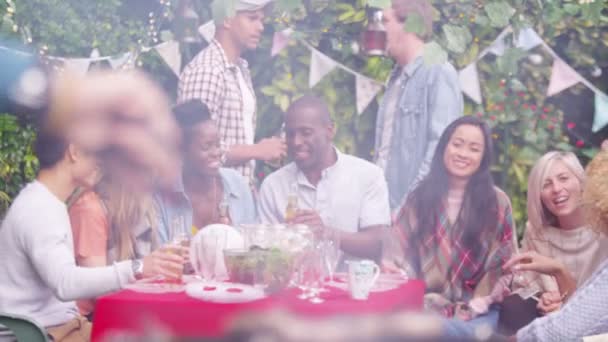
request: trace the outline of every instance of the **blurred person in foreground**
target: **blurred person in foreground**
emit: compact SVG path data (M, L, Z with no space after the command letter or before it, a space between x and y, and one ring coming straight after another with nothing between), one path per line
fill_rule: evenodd
M54 341L89 341L91 324L79 314L74 300L97 297L106 293L118 290L140 278L160 275L174 278L178 277L174 270L183 267L184 260L181 256L163 251L154 252L140 259L132 259L114 263L110 266L91 268L77 266L75 261L73 237L66 202L77 187L91 188L97 177L97 160L94 154L73 143L53 130L43 128L38 131L34 149L41 167L35 180L25 186L12 203L0 228L0 311L25 316L34 320L47 329Z
M81 77L65 72L60 75L49 73L35 58L3 46L0 50L0 60L4 66L0 75L0 111L18 114L27 113L33 116L47 115L46 128L59 134L67 136L87 151L92 152L116 175L129 179L134 186L148 187L160 181L162 186L169 186L179 170L179 132L171 114L168 99L160 88L143 74L135 71L109 72L97 72ZM143 173L151 177L140 177Z

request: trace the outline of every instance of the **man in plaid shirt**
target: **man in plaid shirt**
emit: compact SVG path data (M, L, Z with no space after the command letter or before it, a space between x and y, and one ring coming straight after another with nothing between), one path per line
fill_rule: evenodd
M271 161L280 159L286 155L286 146L284 140L276 137L267 138L254 143L256 120L256 99L247 62L240 56L247 50L256 49L263 31L263 23L266 8L272 0L238 0L235 5L235 14L216 23L216 34L208 47L203 50L186 66L180 77L178 96L180 102L198 98L207 105L215 122L218 126L222 140L228 150L222 157L225 166L234 167L252 183L255 160Z

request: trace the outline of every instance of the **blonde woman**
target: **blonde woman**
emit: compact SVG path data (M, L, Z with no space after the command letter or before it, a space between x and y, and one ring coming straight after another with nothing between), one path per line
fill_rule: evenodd
M522 251L533 251L539 254L556 259L563 263L579 285L588 279L600 263L608 257L608 239L592 230L585 218L582 203L582 194L585 181L584 170L578 159L573 153L552 151L545 154L536 162L529 176L527 201L528 221L522 242ZM538 308L542 315L557 310L562 304L563 294L558 293L558 287L554 277L527 271L522 285L526 287L528 292L541 292Z
M152 198L149 194L133 191L116 180L106 174L97 185L94 190L87 191L78 196L69 207L69 211L74 239L74 250L77 264L86 267L96 267L108 265L118 261L143 258L159 247L158 241L154 206ZM77 303L82 315L90 315L94 308L94 300L82 300Z
M520 342L531 341L580 341L583 337L606 333L608 329L608 261L603 261L583 284L577 284L575 277L560 260L548 257L532 251L515 256L505 264L505 269L511 269L515 271L533 271L554 277L557 283L558 289L567 302L562 309L552 314L535 320L527 326L519 330L512 340ZM590 226L603 236L608 235L608 172L608 151L602 151L594 158L587 168L587 176L584 188L583 201Z

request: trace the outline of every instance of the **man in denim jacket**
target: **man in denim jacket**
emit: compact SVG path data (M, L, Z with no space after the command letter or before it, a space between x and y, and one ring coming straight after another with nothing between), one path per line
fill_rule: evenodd
M379 110L376 127L375 156L376 162L385 172L389 188L391 209L397 209L402 203L415 184L426 175L439 138L446 126L453 120L462 115L463 101L456 70L450 63L428 65L423 61L424 40L432 31L432 8L427 0L392 0L392 6L383 10L383 18L387 39L387 53L396 63L389 80L387 89ZM426 36L404 31L404 27L407 16L418 15L423 20Z

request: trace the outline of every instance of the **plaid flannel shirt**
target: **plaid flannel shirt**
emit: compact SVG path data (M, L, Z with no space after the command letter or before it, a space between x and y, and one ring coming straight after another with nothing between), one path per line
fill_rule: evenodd
M243 114L243 98L237 74L239 69L256 101L247 61L240 58L236 64L229 62L223 49L217 40L213 39L208 46L197 55L185 68L180 77L178 93L178 101L183 102L193 99L199 99L207 105L210 111L212 118L217 124L222 142L228 147L235 145L244 145L249 143L246 138ZM250 161L235 168L252 183L253 177L253 171L256 161ZM252 120L253 132L255 132L257 114L255 111Z
M466 303L473 298L489 295L494 285L503 274L502 266L512 255L517 250L510 202L508 196L497 188L498 213L495 227L484 234L486 241L482 241L480 256L476 261L471 257L472 251L461 244L463 229L449 223L446 210L442 210L439 214L438 221L434 234L421 244L408 240L408 236L412 236L412 228L408 217L411 212L407 207L402 208L396 219L395 223L406 258L406 266L415 273L411 276L425 281L427 289L425 300L426 307L450 317L454 314L456 305Z

